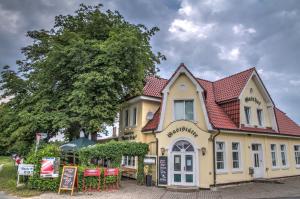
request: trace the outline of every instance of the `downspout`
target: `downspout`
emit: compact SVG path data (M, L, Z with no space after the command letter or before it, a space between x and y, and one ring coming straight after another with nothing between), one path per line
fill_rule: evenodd
M214 178L214 182L213 186L216 187L216 164L215 157L216 159L215 154L215 138L220 134L220 130L219 128L217 133L218 134L216 134L212 136L213 148L213 170Z
M155 132L154 134L154 130L152 130L153 135L155 136L156 142L156 158L157 156L156 161L156 184L158 187L158 181L159 183L158 178L158 168L159 170L158 161L159 157L158 156L158 137L157 139Z

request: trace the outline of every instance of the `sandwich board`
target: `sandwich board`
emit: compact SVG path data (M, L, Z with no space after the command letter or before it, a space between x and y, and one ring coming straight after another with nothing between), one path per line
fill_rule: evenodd
M58 194L60 194L61 190L66 190L71 191L71 194L72 196L74 191L75 185L77 189L78 188L78 184L77 167L75 166L64 166L63 169L61 177L61 179Z

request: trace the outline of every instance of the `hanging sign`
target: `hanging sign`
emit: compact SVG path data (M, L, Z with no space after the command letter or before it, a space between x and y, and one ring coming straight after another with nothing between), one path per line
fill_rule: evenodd
M59 176L59 170L60 160L59 158L51 157L46 157L42 159L41 167L40 176L44 178L50 177L51 178L55 178Z
M156 157L145 157L144 160L144 164L147 165L151 165L156 164Z
M181 127L179 127L175 129L174 130L167 133L167 136L170 137L171 137L175 134L182 132L186 132L192 134L195 138L199 136L198 135L197 132L190 128L183 126Z
M159 180L158 184L161 185L167 185L168 181L168 157L166 156L160 156L159 159Z
M18 167L18 175L27 176L32 176L34 171L34 165L32 164L19 164Z
M69 190L71 191L71 195L73 195L74 188L75 186L78 187L77 182L78 184L77 173L77 167L75 166L64 166L63 169L61 177L61 179L58 194L60 194L61 190Z

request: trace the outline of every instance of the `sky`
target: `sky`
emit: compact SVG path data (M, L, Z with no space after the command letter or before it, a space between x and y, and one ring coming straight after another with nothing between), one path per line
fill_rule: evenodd
M163 53L168 59L157 66L161 69L159 75L168 79L182 61L192 72L195 76L213 81L255 66L276 105L300 125L300 9L300 1L294 0L229 0L123 0L104 0L100 1L88 0L21 0L0 0L0 72L5 64L15 67L15 61L23 58L19 49L33 42L26 37L27 30L50 29L54 23L54 17L60 14L73 14L81 2L90 5L101 3L104 5L103 9L118 10L129 22L137 24L143 24L149 27L157 26L161 30L150 40L154 51Z

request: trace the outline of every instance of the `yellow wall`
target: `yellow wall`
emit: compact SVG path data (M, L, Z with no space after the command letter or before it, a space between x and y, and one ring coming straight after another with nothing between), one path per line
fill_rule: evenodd
M200 103L199 95L196 90L196 87L192 82L186 75L182 74L175 80L175 81L171 87L170 88L167 98L166 108L164 121L163 125L163 129L165 129L170 123L174 121L174 100L194 100L195 123L197 123L198 126L204 130L207 130L207 127L205 121L204 113L202 107ZM185 89L181 89L181 85L185 85Z
M249 174L249 167L253 167L252 156L251 143L257 143L262 144L263 157L264 167L264 177L269 178L289 176L296 175L300 175L300 169L296 169L296 165L294 155L294 144L300 144L300 139L290 138L280 138L265 136L252 135L248 135L243 133L239 134L232 134L222 133L215 139L218 141L224 141L226 148L226 156L227 172L217 174L217 184L236 182L243 181L248 181L254 179ZM279 148L279 144L286 144L287 148L287 155L289 167L288 168L284 168L280 166L277 169L272 169L271 155L270 144L277 144L277 161L279 165L281 165L280 153ZM234 172L232 168L232 156L231 143L233 142L240 142L241 150L241 156L242 172Z
M178 121L172 123L162 132L156 134L159 141L158 146L159 152L159 156L162 156L160 148L164 147L168 151L164 154L168 156L172 149L172 143L179 139L183 139L187 138L194 143L194 147L198 154L198 168L196 168L198 171L198 176L199 186L202 188L209 188L209 185L213 183L213 166L212 161L213 163L212 143L209 139L211 134L207 132L201 130L197 125L192 122L188 121ZM172 131L183 126L192 129L196 131L198 135L196 138L188 132L179 132L170 137L167 136L168 132ZM200 150L204 146L207 150L207 154L203 156Z
M269 113L267 108L267 104L260 92L256 84L252 78L245 87L240 99L240 111L241 121L240 119L241 124L246 124L245 112L244 111L244 106L247 106L251 108L251 120L250 118L251 124L249 125L255 126L253 125L259 126L257 114L257 109L262 109L263 111L263 126L266 127L272 127L271 122L271 118L270 113ZM259 105L252 101L245 102L245 97L255 97L262 103ZM252 88L254 92L250 93L250 92L250 88Z

